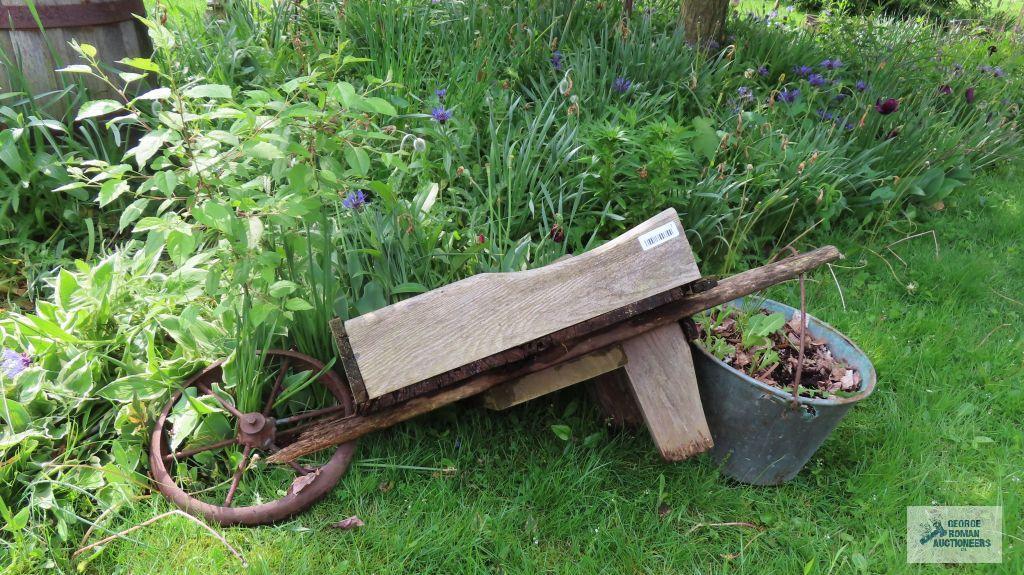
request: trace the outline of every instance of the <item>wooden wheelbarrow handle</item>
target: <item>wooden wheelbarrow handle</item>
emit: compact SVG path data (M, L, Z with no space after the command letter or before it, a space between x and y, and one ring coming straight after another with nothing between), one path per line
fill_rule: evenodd
M565 342L564 346L546 350L504 369L485 372L431 395L415 397L404 402L369 414L323 420L302 433L299 439L266 459L272 463L284 463L328 447L348 442L374 431L381 430L452 403L481 393L497 385L613 345L659 327L678 321L719 305L793 278L842 257L841 253L834 246L827 246L794 256L720 280L716 287L655 308L598 332Z

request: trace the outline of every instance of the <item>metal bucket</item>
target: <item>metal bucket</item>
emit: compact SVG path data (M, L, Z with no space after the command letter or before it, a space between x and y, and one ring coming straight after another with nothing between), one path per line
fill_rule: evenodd
M876 373L867 356L848 339L832 327L808 315L807 331L814 339L825 340L832 354L860 373L861 381L860 391L851 397L828 399L800 397L800 409L794 409L790 393L758 381L718 360L698 345L693 345L693 355L701 399L714 444L710 454L726 475L740 482L758 485L779 485L795 477L852 406L872 393L876 380ZM782 312L789 321L796 309L777 302L764 299L761 308L771 312ZM725 305L739 308L743 300L739 299Z

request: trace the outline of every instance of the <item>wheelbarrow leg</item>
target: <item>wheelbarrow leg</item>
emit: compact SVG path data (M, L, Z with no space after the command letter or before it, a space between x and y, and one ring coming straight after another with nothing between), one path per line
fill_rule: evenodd
M700 399L689 343L678 323L672 323L624 341L622 345L627 357L625 369L633 396L642 414L652 438L663 458L669 461L681 461L711 448L713 444Z

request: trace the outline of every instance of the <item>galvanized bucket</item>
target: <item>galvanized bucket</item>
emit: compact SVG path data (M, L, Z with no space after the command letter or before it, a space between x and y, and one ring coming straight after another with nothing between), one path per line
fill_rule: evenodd
M854 396L834 399L800 398L798 410L793 407L790 393L758 381L718 360L698 345L693 346L693 355L701 398L714 443L711 455L727 476L744 483L759 485L779 485L795 477L851 407L872 393L876 380L876 373L867 356L848 339L832 327L808 315L807 329L813 338L826 341L831 353L858 371L861 378L860 391ZM789 320L796 309L777 302L763 299L762 308L770 312L782 312ZM740 298L726 305L737 307L743 304Z

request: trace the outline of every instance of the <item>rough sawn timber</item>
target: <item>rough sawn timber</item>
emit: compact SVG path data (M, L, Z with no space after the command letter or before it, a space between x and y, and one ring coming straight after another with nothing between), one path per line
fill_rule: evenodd
M370 410L457 382L473 375L531 356L543 349L545 336L609 313L701 278L675 209L670 208L603 245L581 255L523 272L480 274L332 326L338 340L343 365L355 398L361 405L416 384L418 388L360 411Z
M664 459L670 461L681 461L711 448L713 443L701 402L689 344L678 323L671 323L643 333L621 343L627 358L625 369L633 396L642 413L652 439Z
M720 280L716 287L666 304L599 331L561 344L516 364L477 375L463 382L430 395L415 397L401 404L370 414L321 420L303 431L297 440L269 457L267 462L284 463L331 446L344 443L483 392L497 385L619 343L637 335L766 288L791 279L841 257L840 252L834 246L826 246L807 253L797 255Z

